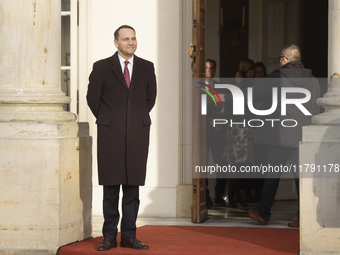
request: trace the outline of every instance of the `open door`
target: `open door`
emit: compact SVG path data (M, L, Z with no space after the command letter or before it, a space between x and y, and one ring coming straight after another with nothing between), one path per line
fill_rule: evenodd
M192 74L193 78L201 78L205 77L205 0L193 0L193 21L192 25L193 29L192 56ZM197 84L193 84L193 161L193 168L196 166L205 166L205 119L201 114L200 90L196 88ZM193 193L192 218L192 222L199 223L207 218L206 197L205 199L206 191L205 192L206 187L205 178L199 178L193 175Z

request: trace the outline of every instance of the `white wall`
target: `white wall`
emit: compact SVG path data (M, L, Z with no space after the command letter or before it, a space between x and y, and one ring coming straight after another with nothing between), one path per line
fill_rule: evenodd
M138 45L136 55L151 61L155 64L158 87L158 93L155 107L151 113L152 121L146 185L140 189L140 205L139 216L176 217L176 187L178 183L179 155L179 134L180 120L179 97L181 72L179 65L181 59L181 32L180 25L182 1L178 0L149 0L145 1L135 0L126 1L122 0L90 0L88 8L89 25L88 60L89 65L98 60L112 55L116 50L113 43L113 32L121 25L126 24L132 26L136 31ZM94 140L93 166L93 215L102 215L102 187L98 185L96 159L96 129L93 116L88 120L91 125L91 134Z

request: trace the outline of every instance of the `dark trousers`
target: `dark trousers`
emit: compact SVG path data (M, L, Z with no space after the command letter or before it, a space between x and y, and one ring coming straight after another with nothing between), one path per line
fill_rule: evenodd
M122 185L123 192L122 205L122 214L123 216L121 222L121 240L131 239L136 237L136 221L140 202L139 199L139 186ZM103 200L103 206L104 222L102 231L104 238L108 239L115 240L118 231L117 227L119 220L120 215L118 208L120 185L105 186L104 184L103 189L104 193Z
M268 174L265 179L263 184L262 197L258 208L259 216L266 221L270 220L271 215L270 211L278 188L280 179L282 172L272 174ZM287 161L292 165L291 169L295 169L292 167L295 165L297 170L299 169L298 165L299 161L299 150L296 148L270 146L268 154L268 164L272 166L286 165ZM299 196L299 186L298 171L294 176L295 180L296 188L298 196Z
M224 146L225 135L225 131L223 130L219 131L215 131L211 128L207 131L211 132L207 134L206 155L206 165L208 165L209 151L210 148L211 150L213 159L215 164L217 164L221 166L223 166L225 162L223 159L222 155ZM224 195L224 191L226 184L227 180L225 179L223 174L217 173L216 174L215 197L215 202L222 200L222 196ZM209 195L209 191L207 187L206 190L207 198ZM206 183L208 186L208 179L206 179Z
M240 185L241 181L241 179L235 178L230 178L228 179L227 180L227 184L225 187L224 194L229 197L228 198L231 204L235 203L234 200L236 199L237 203L238 202L244 203L241 193ZM246 164L243 163L234 163L231 165L236 166L237 170L238 172L240 168L240 167Z

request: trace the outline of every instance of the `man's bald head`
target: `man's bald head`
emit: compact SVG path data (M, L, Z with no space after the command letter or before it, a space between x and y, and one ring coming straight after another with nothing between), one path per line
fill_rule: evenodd
M284 47L281 52L281 56L285 57L287 60L287 62L296 61L301 61L301 55L300 48L298 46L291 44Z

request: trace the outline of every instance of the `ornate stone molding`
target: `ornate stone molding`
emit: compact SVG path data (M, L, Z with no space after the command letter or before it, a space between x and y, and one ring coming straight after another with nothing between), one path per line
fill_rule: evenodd
M69 103L71 99L64 94L59 88L4 88L0 90L0 122L53 122L72 122L76 120L76 115L70 112L64 111L63 107Z

